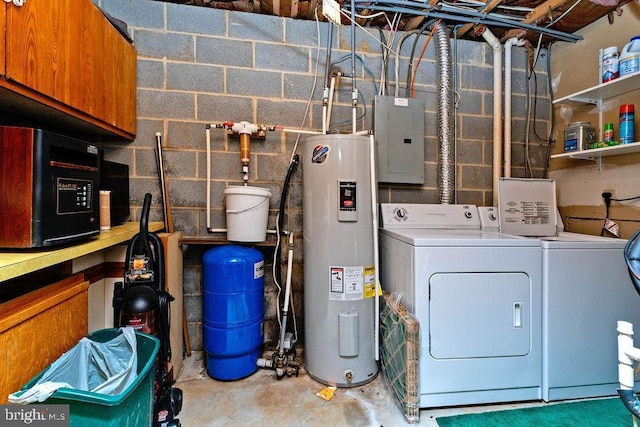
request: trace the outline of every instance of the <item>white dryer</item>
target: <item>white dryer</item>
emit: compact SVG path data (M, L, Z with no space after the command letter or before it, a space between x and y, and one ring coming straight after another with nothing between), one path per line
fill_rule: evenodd
M386 291L399 294L403 303L420 321L420 408L514 401L537 400L541 399L541 376L542 345L541 334L541 253L539 240L482 231L476 206L467 205L381 204L382 224L380 238L381 284Z

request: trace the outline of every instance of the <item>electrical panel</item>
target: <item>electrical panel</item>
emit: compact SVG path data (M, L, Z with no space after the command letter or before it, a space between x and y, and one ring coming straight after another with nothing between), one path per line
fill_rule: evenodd
M412 98L400 98L377 95L374 102L374 131L377 147L377 169L378 182L420 184L424 184L424 133L425 107L424 100Z

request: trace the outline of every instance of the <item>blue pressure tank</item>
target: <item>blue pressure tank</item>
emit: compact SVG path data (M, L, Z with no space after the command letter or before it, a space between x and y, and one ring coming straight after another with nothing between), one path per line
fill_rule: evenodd
M249 376L257 370L257 360L260 355L263 338L264 296L264 257L260 251L253 248L234 245L227 245L208 250L203 256L203 340L207 358L207 373L213 378L219 380L236 380Z

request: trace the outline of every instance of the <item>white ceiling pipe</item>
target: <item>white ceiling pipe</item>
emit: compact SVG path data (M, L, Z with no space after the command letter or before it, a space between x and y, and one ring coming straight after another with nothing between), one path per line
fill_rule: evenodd
M501 176L502 162L502 111L502 46L500 42L488 28L483 26L479 30L482 36L491 46L493 50L494 70L494 85L493 108L494 123L493 124L493 205L497 207L498 187L499 180Z
M505 62L504 66L505 70L504 85L505 87L504 102L504 177L511 177L511 122L512 110L511 106L512 84L512 46L523 46L526 40L522 40L516 37L512 37L506 41L504 46L505 52Z

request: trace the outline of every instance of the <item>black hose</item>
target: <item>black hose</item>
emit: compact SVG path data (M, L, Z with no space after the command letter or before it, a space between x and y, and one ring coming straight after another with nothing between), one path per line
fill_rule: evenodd
M279 209L278 220L278 229L281 236L285 236L284 226L285 206L291 178L296 166L299 162L299 158L298 154L295 154L289 166L285 179L282 190ZM275 276L279 283L282 283L281 251L280 247L276 249L274 262L275 264ZM286 327L286 325L282 325L282 329ZM277 304L281 304L279 300Z
M296 165L299 163L299 158L298 154L295 154L292 161L289 166L285 180L283 186L280 202L279 211L278 226L280 234L283 236L285 235L284 229L284 215L285 205L291 177Z
M140 226L139 237L141 242L136 247L137 254L150 254L150 247L148 237L148 229L149 213L151 204L152 196L150 193L146 193L144 198L143 207L140 220Z

